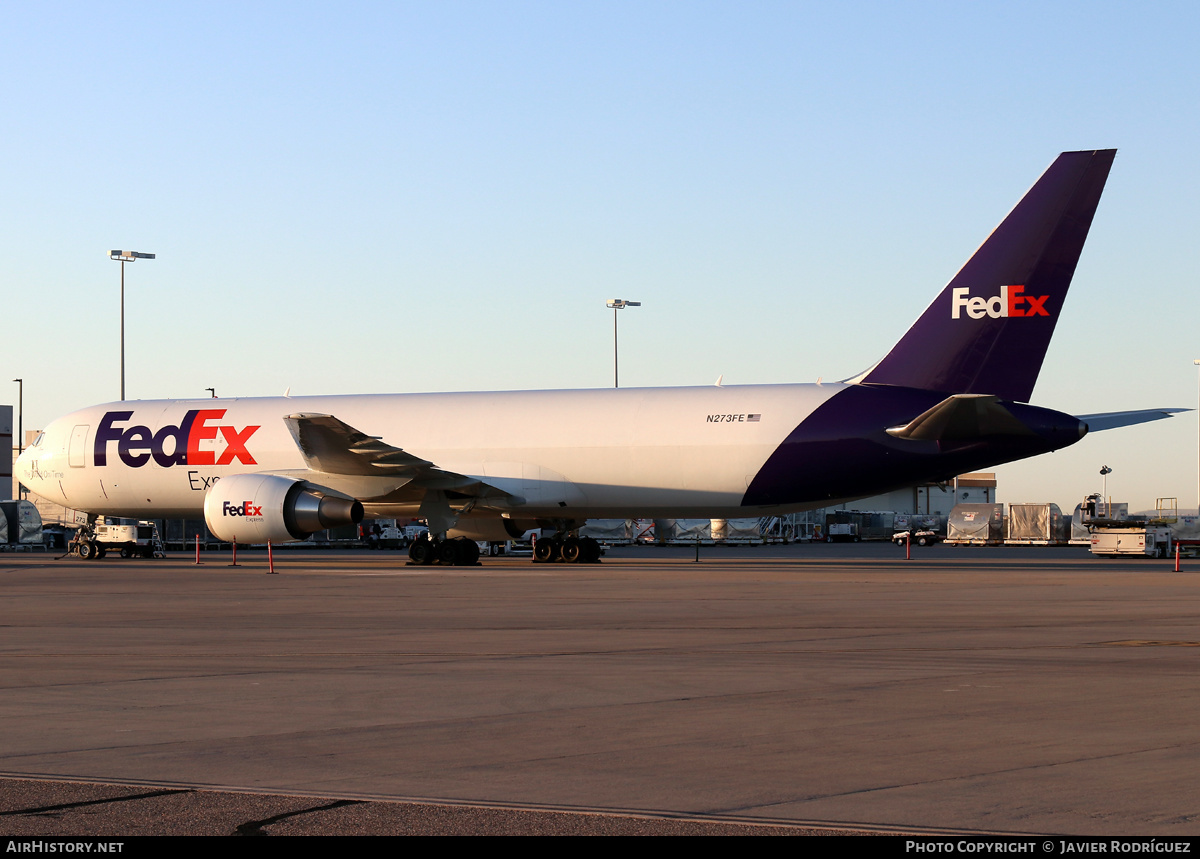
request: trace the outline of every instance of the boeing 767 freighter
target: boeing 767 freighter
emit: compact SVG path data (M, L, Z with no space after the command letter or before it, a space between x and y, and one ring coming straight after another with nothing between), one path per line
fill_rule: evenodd
M588 561L598 557L598 546L576 533L588 518L735 518L813 509L1057 450L1079 441L1085 433L1169 416L1176 408L1077 417L1028 404L1116 150L1062 153L886 356L862 375L840 383L780 385L115 402L84 409L54 421L17 462L19 481L46 499L96 516L203 517L219 540L246 543L300 540L319 530L375 517L416 516L428 521L431 538L414 543L409 554L416 563L475 563L475 540L503 540L535 527L556 529L555 539L540 542L539 560Z

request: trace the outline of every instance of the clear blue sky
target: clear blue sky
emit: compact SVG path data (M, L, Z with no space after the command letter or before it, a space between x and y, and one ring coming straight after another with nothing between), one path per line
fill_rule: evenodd
M26 428L118 395L118 266L104 257L110 247L157 252L158 260L128 266L128 394L133 398L249 395L607 386L611 381L611 296L644 302L621 316L623 383L633 386L833 380L851 376L879 359L1060 150L1116 147L1120 151L1033 402L1077 413L1196 404L1200 167L1200 7L1192 3L412 3L94 4L49 2L8 7L0 43L5 98L0 286L10 376L26 378ZM1197 421L1193 412L1170 421L1092 436L1069 450L1000 469L1000 500L1074 502L1100 485L1099 465L1111 465L1110 494L1141 509L1162 494L1196 505Z

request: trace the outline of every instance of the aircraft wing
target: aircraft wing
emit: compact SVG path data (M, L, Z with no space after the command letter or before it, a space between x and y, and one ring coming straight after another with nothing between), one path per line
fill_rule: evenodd
M510 494L473 477L438 468L433 463L370 436L327 414L297 413L284 418L311 475L307 479L363 500L398 500L422 496L426 490L443 490L470 497L496 497Z
M284 419L309 468L321 472L370 476L389 476L413 478L434 468L433 464L353 428L331 415L305 413L291 414Z
M1094 414L1079 416L1078 419L1088 425L1089 431L1094 432L1168 418L1175 414L1192 410L1184 408L1161 408L1153 409L1126 411Z

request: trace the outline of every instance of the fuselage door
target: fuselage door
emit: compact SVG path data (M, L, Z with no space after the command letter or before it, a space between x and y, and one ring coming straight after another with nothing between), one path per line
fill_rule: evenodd
M85 467L86 462L86 445L90 427L86 425L76 425L72 431L69 449L69 466L75 468Z

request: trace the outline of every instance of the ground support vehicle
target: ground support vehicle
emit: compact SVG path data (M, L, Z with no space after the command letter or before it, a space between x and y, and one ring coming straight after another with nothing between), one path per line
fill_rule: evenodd
M1110 557L1127 556L1141 556L1165 558L1175 552L1176 535L1172 532L1179 520L1177 498L1157 498L1155 515L1151 518L1144 516L1127 516L1123 518L1108 518L1095 515L1100 503L1097 496L1088 496L1081 505L1083 521L1090 533L1090 552L1098 556Z
M394 526L386 526L375 532L368 533L363 539L369 549L375 550L380 549L397 550L407 548L410 541L403 530Z
M833 523L827 525L825 539L827 543L840 542L859 542L861 539L859 532L859 527L857 523Z
M1095 526L1091 534L1090 553L1100 556L1113 557L1128 555L1167 558L1173 551L1171 532L1169 526L1148 524L1142 525L1129 525L1125 527Z
M918 530L916 531L903 531L895 533L892 538L893 542L901 546L911 539L911 542L919 546L933 545L944 540L943 536L932 530Z
M118 552L122 558L142 557L147 558L165 558L165 549L155 521L141 521L134 525L91 524L81 527L68 545L68 553L77 555L84 560L103 559L109 551Z

